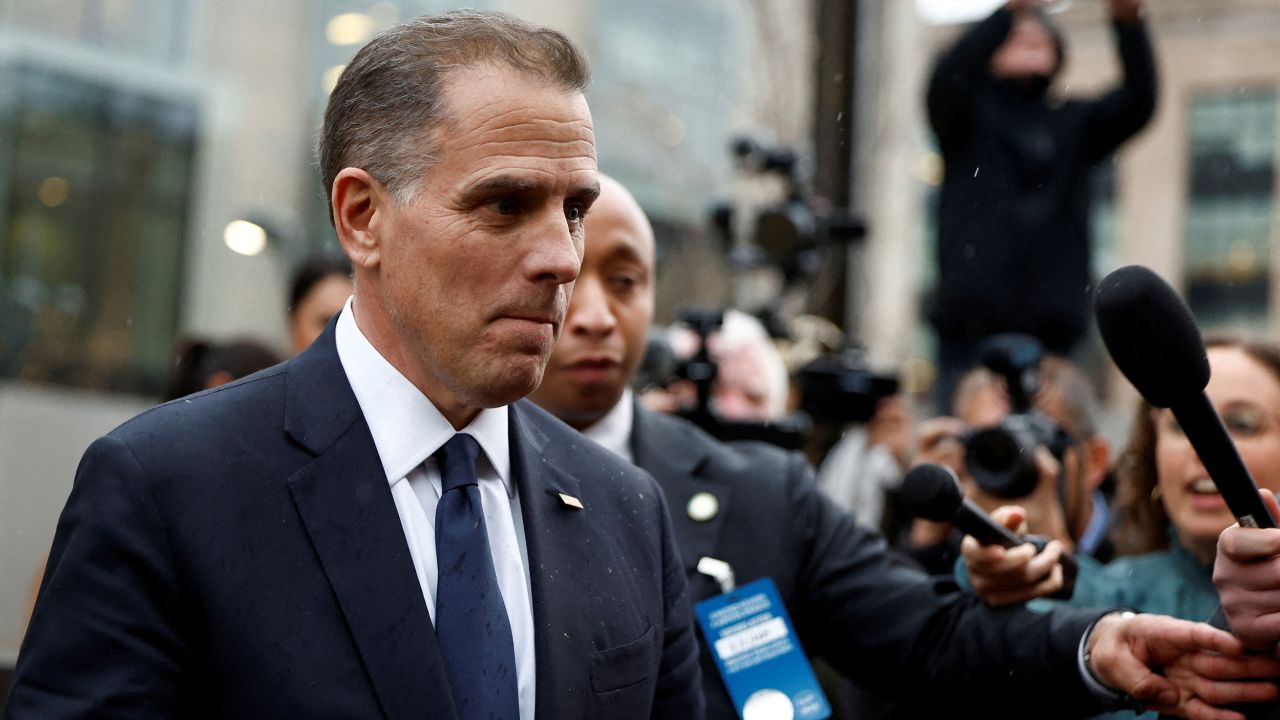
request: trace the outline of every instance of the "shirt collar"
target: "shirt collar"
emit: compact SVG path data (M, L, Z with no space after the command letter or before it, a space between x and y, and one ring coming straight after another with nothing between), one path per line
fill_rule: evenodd
M395 484L431 456L455 434L454 429L429 399L381 355L356 325L350 297L337 320L335 340L340 361L368 426L389 484ZM511 480L508 427L508 406L481 411L469 425L461 430L475 438L509 495L515 495Z
M631 389L627 388L618 402L607 414L594 424L583 430L584 435L629 462L633 462L630 442L634 419L633 395Z

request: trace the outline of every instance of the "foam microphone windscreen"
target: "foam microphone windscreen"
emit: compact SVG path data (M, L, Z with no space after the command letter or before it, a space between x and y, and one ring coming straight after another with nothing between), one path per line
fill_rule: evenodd
M909 512L914 516L938 522L951 522L964 501L957 475L949 468L936 464L921 464L911 469L904 478L900 496Z
M1095 299L1096 315L1100 332L1111 357L1122 372L1148 402L1158 407L1168 407L1201 393L1207 385L1210 375L1209 363L1201 334L1188 307L1175 290L1150 269L1142 266L1127 266L1110 273L1100 282Z

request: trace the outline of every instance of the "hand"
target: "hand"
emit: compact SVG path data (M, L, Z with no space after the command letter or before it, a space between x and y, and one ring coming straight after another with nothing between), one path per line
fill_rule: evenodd
M1055 540L1050 542L1042 553L1037 554L1035 546L1029 543L1006 549L997 545L986 546L979 544L972 536L966 536L960 547L974 593L990 606L999 606L1025 602L1031 599L1048 596L1062 588L1064 580L1060 560L1064 549L1062 544ZM1027 526L1023 509L1015 506L1002 506L992 513L993 519L1013 531L1026 534Z
M1248 647L1269 652L1280 643L1280 529L1252 529L1234 525L1221 533L1218 542L1213 579L1232 632ZM1271 490L1261 489L1262 499L1274 517L1280 517L1280 506Z
M1113 613L1104 616L1097 622L1089 638L1090 671L1105 685L1125 693L1144 703L1148 710L1201 720L1245 720L1243 715L1213 706L1246 702L1265 702L1275 699L1280 692L1274 684L1249 679L1280 676L1280 660L1261 656L1244 656L1244 645L1231 635L1202 623L1195 623L1157 615Z
M1128 23L1137 22L1140 18L1142 10L1143 0L1108 0L1110 7L1110 12L1113 19L1122 22Z

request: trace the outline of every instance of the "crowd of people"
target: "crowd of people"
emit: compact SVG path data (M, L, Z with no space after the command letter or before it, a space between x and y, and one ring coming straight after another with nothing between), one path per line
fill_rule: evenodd
M1231 703L1277 704L1280 530L1240 529L1171 413L1143 403L1118 447L1102 434L1096 378L1070 360L1087 327L1087 180L1091 166L1141 129L1155 109L1156 70L1139 0L1107 0L1125 80L1102 97L1060 103L1047 93L1065 58L1065 42L1032 0L1009 0L938 59L927 102L947 165L939 227L940 284L930 315L938 332L940 380L930 402L918 388L867 394L868 414L815 433L803 452L788 443L804 405L792 379L814 354L781 350L758 319L730 309L704 327L654 328L657 262L652 224L628 188L597 169L584 58L564 35L499 13L461 11L408 21L373 39L345 68L328 101L317 154L342 257L320 257L299 269L288 296L291 360L248 342L184 341L166 401L94 442L83 458L42 577L5 719L118 717L480 719L1074 717L1160 713L1210 720L1242 717ZM1209 396L1275 515L1280 484L1280 343L1227 333L1209 337ZM817 666L822 685L788 698L769 673L739 677L702 618L716 602L741 612L743 637L768 596L734 594L765 579L779 604L757 619ZM899 497L903 475L922 462L949 466L969 500L1012 531L1044 536L1042 545L985 546L950 524L909 517ZM641 372L659 335L685 372ZM1204 623L1221 606L1231 633ZM1015 442L1017 451L989 454L992 439Z

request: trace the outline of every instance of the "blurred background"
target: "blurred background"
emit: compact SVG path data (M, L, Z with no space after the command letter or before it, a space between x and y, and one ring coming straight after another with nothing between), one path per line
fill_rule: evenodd
M372 35L405 18L455 7L435 0L3 0L0 4L0 667L12 666L32 592L81 453L92 439L157 401L171 369L174 347L184 337L251 338L285 355L289 275L305 257L336 248L314 166L312 146L328 91L352 54ZM686 306L734 307L766 316L827 318L864 348L867 365L902 374L904 387L923 396L931 376L934 338L920 311L933 282L933 208L944 168L925 120L923 94L933 57L961 28L1001 3L984 0L497 0L473 6L507 11L570 34L588 54L594 75L590 94L601 167L633 191L656 223L660 249L657 320L668 323ZM1280 6L1273 0L1150 0L1147 10L1162 78L1155 121L1098 173L1092 212L1095 276L1136 261L1150 266L1183 290L1203 327L1244 326L1274 337L1280 320L1276 229ZM1070 95L1114 84L1119 68L1101 0L1075 0L1053 16L1070 40L1070 61L1058 85ZM1110 416L1122 417L1134 398L1109 370L1097 374Z

